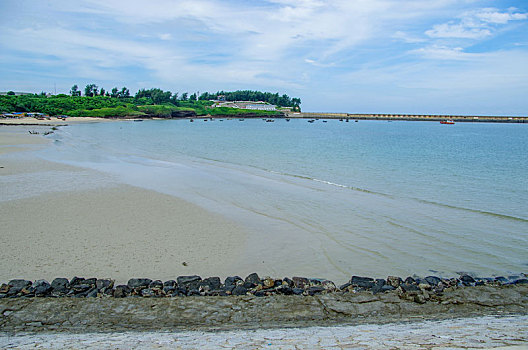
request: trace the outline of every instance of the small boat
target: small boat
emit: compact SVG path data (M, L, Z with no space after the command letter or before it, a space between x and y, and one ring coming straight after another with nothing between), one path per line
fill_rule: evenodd
M290 118L287 118L285 119L287 123L288 122L290 121Z
M440 121L441 124L451 124L449 125L454 124L456 123L452 120L446 120L444 121Z
M194 120L192 119L190 119L190 122L194 122Z
M309 123L314 123L315 120L308 120Z
M135 119L132 121L137 122L141 122L144 120L142 119Z

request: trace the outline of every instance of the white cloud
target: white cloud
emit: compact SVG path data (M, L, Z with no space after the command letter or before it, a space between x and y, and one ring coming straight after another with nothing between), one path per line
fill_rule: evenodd
M468 26L464 24L453 24L445 23L443 24L435 25L432 29L425 32L426 35L432 38L454 38L477 39L481 39L487 37L491 35L490 29L485 28L481 28Z
M475 13L475 17L486 23L501 24L505 24L510 21L519 20L524 20L528 18L528 13L512 12L516 9L510 9L509 12L501 12L496 9L492 8L486 8L482 9Z
M432 29L426 31L425 34L432 38L451 38L474 39L480 39L491 36L496 30L499 24L504 25L511 21L518 20L524 20L528 18L528 14L524 13L514 12L516 9L510 9L506 12L502 12L494 8L484 8L476 10L469 11L460 16L459 20L441 24L434 25Z

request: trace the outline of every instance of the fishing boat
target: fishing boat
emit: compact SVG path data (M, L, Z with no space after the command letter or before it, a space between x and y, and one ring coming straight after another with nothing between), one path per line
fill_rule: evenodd
M452 120L443 120L445 121L440 121L441 124L454 124L456 123Z

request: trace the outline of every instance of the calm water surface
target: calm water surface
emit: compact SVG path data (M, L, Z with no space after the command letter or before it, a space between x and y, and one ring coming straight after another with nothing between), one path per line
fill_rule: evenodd
M445 126L434 122L393 122L379 121L341 122L333 120L308 123L304 120L265 122L261 120L223 120L207 121L197 119L192 123L187 120L174 120L86 124L69 126L52 135L56 142L42 153L44 158L99 170L111 174L123 182L177 196L236 220L251 232L246 251L240 259L241 273L252 270L273 275L301 274L343 280L351 274L365 274L382 277L388 274L431 274L452 275L461 271L484 275L519 273L528 270L528 180L528 125L512 124L460 123Z

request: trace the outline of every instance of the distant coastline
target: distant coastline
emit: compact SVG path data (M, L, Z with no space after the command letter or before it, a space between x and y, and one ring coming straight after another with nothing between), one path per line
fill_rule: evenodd
M471 115L447 115L425 114L421 115L417 114L361 114L339 113L301 112L303 113L286 113L288 118L322 119L365 120L392 120L415 121L438 121L451 120L457 122L483 122L506 123L528 123L528 116L493 116Z

